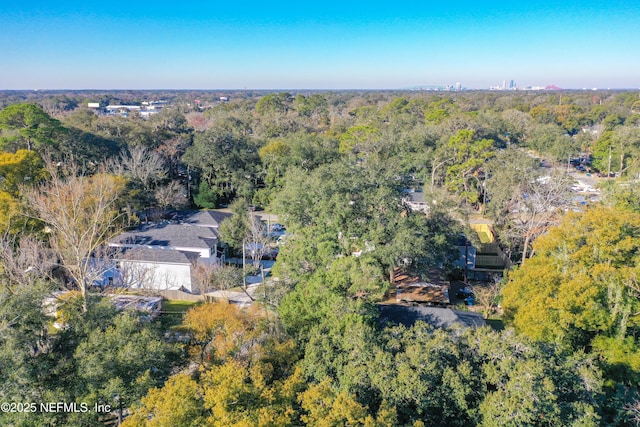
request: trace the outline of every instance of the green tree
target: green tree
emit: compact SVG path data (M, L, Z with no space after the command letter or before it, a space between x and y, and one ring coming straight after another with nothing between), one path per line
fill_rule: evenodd
M593 165L596 169L607 173L612 172L616 172L620 175L627 170L633 170L634 172L638 170L638 150L640 147L640 133L637 128L622 126L612 131L607 131L603 133L593 146Z
M52 284L37 280L17 286L8 286L3 279L0 285L0 397L8 402L71 402L86 403L90 409L96 403L108 404L118 409L117 399L125 406L136 402L150 387L161 385L177 361L177 354L170 345L165 343L159 330L133 313L118 313L109 300L91 299L87 311L82 311L82 299L73 292L57 299L52 293ZM4 425L38 426L45 425L100 425L99 414L92 410L87 412L42 412L13 414L7 413L0 414L0 422ZM65 312L65 329L56 330L52 327L53 319L45 313L52 309Z
M58 139L65 131L58 121L52 118L38 106L34 104L13 104L0 111L0 131L2 132L0 142L5 150L14 151L18 149L23 149L40 151L50 148L56 148L58 143Z
M562 163L567 161L569 157L574 157L580 152L581 148L576 139L572 138L561 128L554 124L546 124L534 127L530 137L527 141L527 145L542 154L550 155L556 160Z
M230 209L233 215L224 220L220 226L220 230L221 240L229 245L231 248L237 252L243 250L243 245L246 241L251 227L251 220L252 216L247 201L244 199L237 199L230 205Z
M366 152L379 138L379 129L370 125L359 125L349 128L340 138L340 148L339 150L341 154L357 154L361 152Z
M52 284L39 280L28 283L10 283L3 277L0 281L0 398L5 402L47 401L51 398L63 398L64 394L56 393L56 359L61 357L54 353L55 349L49 331L49 321L42 308L43 301L52 289ZM48 422L55 422L56 415L45 415L14 413L3 411L0 415L0 423L4 425L22 425L31 426L44 425Z
M545 124L549 124L554 123L555 119L553 114L553 110L547 105L539 105L532 108L529 113L531 117L539 123Z
M285 113L288 111L291 100L291 95L287 93L281 93L277 94L272 94L266 95L260 98L256 104L255 108L258 113L263 115L270 113Z
M458 109L455 104L452 98L443 98L441 99L432 101L428 105L425 110L424 115L427 124L440 124L446 119L453 115Z
M562 104L554 107L555 119L558 124L571 135L575 135L580 129L580 125L582 121L583 113L582 109L579 106L570 104Z
M205 182L210 190L219 197L229 200L236 196L240 196L250 199L258 179L257 173L260 160L256 149L247 138L239 136L220 130L213 129L202 133L196 134L193 145L187 149L182 159L186 164L199 170L201 182Z
M503 290L503 305L506 315L520 332L535 339L557 342L574 349L587 348L596 336L625 337L634 333L638 326L634 315L638 310L638 287L635 281L639 260L635 249L639 243L640 233L640 216L634 213L603 207L588 209L584 214L569 214L558 227L549 230L548 234L538 239L534 245L535 255L522 267L511 272L508 283Z
M447 144L447 148L452 156L452 160L447 168L446 177L446 185L449 190L461 194L466 201L473 204L478 202L480 195L484 173L482 169L486 162L488 160L495 155L493 141L488 139L476 140L474 131L468 130L462 130L450 138Z
M115 157L121 149L124 144L118 141L100 136L95 133L83 131L76 128L70 127L56 140L58 144L57 152L54 153L54 157L59 160L72 158L85 169L91 172L95 172L96 166L107 159Z
M615 180L608 180L610 181L603 182L600 187L602 191L602 203L615 209L619 209L631 211L636 213L640 213L640 188L626 183Z
M273 139L259 149L259 154L261 161L265 168L265 176L264 181L268 191L275 189L281 188L283 184L283 177L286 171L289 161L291 149L287 143L282 139ZM266 206L269 202L269 195L266 200L259 205Z
M602 385L600 373L593 360L581 354L567 355L558 347L535 344L510 332L497 333L487 328L462 330L435 330L421 321L410 328L389 326L381 331L364 319L352 316L341 316L342 321L319 321L309 335L301 365L313 385L301 396L309 417L320 412L327 419L343 414L330 404L341 393L360 417L379 417L382 411L392 416L394 425L432 425L455 426L482 425L491 426L542 425L599 425L598 403ZM384 408L394 408L391 414Z
M82 385L77 396L86 402L105 402L116 408L120 405L125 408L134 403L147 393L148 388L160 386L168 376L175 361L175 356L170 345L161 338L161 332L149 325L142 324L143 321L137 313L123 312L115 315L105 323L95 325L89 330L85 325L86 336L81 335L73 354L75 368L74 381ZM79 322L86 321L86 316L77 318ZM69 325L74 328L73 322Z
M205 181L201 181L198 186L198 191L193 195L194 202L197 206L208 209L213 209L217 207L218 195L216 191L211 188L210 184Z
M526 193L528 184L539 178L539 159L532 158L524 150L514 147L510 147L504 150L497 152L495 157L488 161L486 167L489 177L485 182L486 192L490 199L487 210L496 221L506 222L509 212L515 208L515 203L522 193Z
M307 97L300 94L296 96L293 105L300 116L314 120L318 125L323 122L326 124L328 120L328 104L326 98L321 94L313 94Z

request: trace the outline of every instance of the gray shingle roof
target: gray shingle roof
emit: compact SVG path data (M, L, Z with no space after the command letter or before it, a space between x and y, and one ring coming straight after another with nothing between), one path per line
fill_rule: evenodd
M470 312L455 311L447 308L424 306L381 305L379 307L381 317L391 322L403 324L407 326L411 326L418 321L423 321L435 327L442 328L448 328L456 325L460 325L464 327L478 327L487 325L481 314Z
M181 222L182 224L206 227L218 228L221 222L232 215L231 213L209 210L202 210L198 211L181 211L177 212L177 220Z
M114 259L121 261L139 261L159 263L184 264L191 264L192 260L196 259L197 255L194 253L185 252L173 250L167 250L140 248L122 248L114 255Z
M207 227L197 227L181 224L162 223L154 224L142 225L135 230L123 233L111 240L110 243L117 245L133 245L152 246L175 247L200 249L211 248L215 245L217 238L213 230Z

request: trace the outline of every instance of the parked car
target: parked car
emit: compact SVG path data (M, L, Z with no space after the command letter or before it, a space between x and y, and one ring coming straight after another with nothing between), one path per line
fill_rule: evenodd
M271 231L277 232L284 231L284 226L278 223L276 223L271 225Z
M265 252L262 257L262 260L275 260L277 257L279 253L279 249L277 248L269 247Z

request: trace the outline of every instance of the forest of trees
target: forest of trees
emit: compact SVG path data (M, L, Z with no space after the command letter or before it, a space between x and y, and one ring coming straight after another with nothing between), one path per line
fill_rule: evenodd
M640 426L640 119L640 95L636 92L553 91L533 92L233 92L224 103L217 92L2 92L0 100L0 401L15 404L0 412L1 426L103 425L118 416L125 426L587 426ZM197 304L181 317L164 316L149 322L139 313L116 310L94 285L95 273L89 260L111 237L144 221L179 209L228 207L235 214L221 225L221 236L231 252L240 252L247 236L257 243L264 226L253 222L249 208L274 212L288 231L270 275L249 310L222 301ZM469 217L482 217L491 222L511 266L488 301L504 328L441 329L419 322L410 327L389 323L380 316L378 304L387 297L397 271L420 276L437 266L454 278L460 236L470 233ZM159 99L169 101L159 113L149 117L108 115L86 108L87 102L134 104ZM576 158L599 183L600 198L576 202L569 169ZM18 411L17 403L80 402L110 406L111 415L93 411ZM240 286L242 272L226 266L201 277L211 289ZM70 290L57 304L65 327L55 328L45 309L47 298L60 289ZM412 211L403 200L409 189L424 193L429 213Z

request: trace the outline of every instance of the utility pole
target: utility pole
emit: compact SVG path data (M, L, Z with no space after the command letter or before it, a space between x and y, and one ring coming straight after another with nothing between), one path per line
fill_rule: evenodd
M246 292L246 277L245 264L246 260L245 251L245 241L243 238L242 245L242 259L243 279L243 287L245 290Z
M464 275L464 279L465 287L468 283L468 279L469 251L469 241L465 235L465 258Z
M269 320L269 310L267 297L267 293L264 270L264 266L261 261L261 276L263 289L264 297L264 307L265 315L267 319L268 322Z
M122 403L120 398L118 398L118 413L117 420L118 424L116 425L120 426L122 424L123 420L123 412Z

